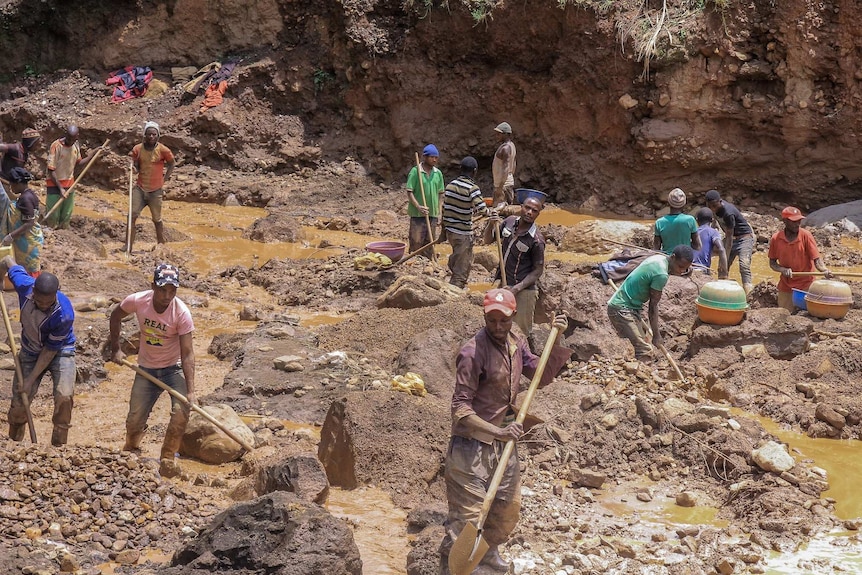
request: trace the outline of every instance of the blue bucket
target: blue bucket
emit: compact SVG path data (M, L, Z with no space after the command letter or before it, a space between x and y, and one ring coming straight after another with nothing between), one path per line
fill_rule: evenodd
M518 204L523 204L525 200L531 197L535 197L541 201L544 202L548 197L546 193L538 190L521 188L515 190L516 200Z
M792 288L792 302L794 306L802 310L807 310L807 306L805 298L807 292L798 289Z

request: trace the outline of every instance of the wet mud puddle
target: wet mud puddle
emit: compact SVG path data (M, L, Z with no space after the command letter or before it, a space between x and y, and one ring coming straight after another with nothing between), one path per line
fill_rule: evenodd
M180 229L193 239L171 244L194 254L191 266L197 273L208 273L231 265L258 266L273 258L325 258L382 238L306 228L309 240L301 243L276 242L268 244L242 239L242 231L267 213L262 209L172 202L166 218L168 225ZM363 572L377 575L404 574L409 545L405 512L394 505L386 493L373 487L347 491L332 488L327 506L330 512L351 524L363 563ZM824 496L836 498L836 513L843 518L862 517L862 493L856 487L862 468L862 443L808 438L803 435L781 430L773 422L759 418L764 427L799 452L794 456L810 458L829 473L830 490ZM615 516L633 518L643 525L643 540L649 540L651 532L672 530L674 526L696 524L720 527L727 524L716 517L718 509L708 507L684 508L676 506L671 498L659 498L648 504L624 497L632 491L617 489L602 493L598 500L601 507ZM842 533L818 537L800 552L773 556L769 561L766 573L780 575L794 573L821 573L827 570L862 573L862 551ZM542 214L540 223L573 226L586 221L607 219L591 215L577 214L552 207ZM100 201L115 205L115 209L88 210L82 205L80 213L91 217L123 220L123 197L106 192L94 192ZM339 322L349 316L324 313L300 313L301 323L310 327ZM604 256L554 250L548 258L574 262L600 262ZM763 253L757 253L753 265L755 281L775 278ZM224 322L201 326L207 337L226 329ZM236 312L230 302L213 302L221 315ZM483 291L491 285L477 277L472 288ZM314 248L324 239L334 248ZM212 466L203 465L205 472L218 473Z

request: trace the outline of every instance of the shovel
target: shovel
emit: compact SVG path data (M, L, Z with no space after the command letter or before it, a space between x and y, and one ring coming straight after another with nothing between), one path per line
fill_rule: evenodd
M503 255L501 239L501 226L498 220L496 224L496 228L495 232L496 236L496 242L500 264L499 267L500 267L501 281L500 287L504 289L507 285L506 273L505 268L505 262L503 258Z
M510 439L506 444L487 490L478 519L475 524L468 521L452 545L449 555L448 564L452 575L470 575L489 549L489 545L482 535L483 528L497 491L504 476L508 461L514 449L515 441ZM549 335L535 373L517 415L516 422L520 424L524 423L531 402L541 379L559 331L559 327L553 326Z
M31 443L36 444L37 440L34 421L30 407L30 402L28 394L23 389L24 380L17 347L12 329L4 296L0 293L0 308L3 318L9 341L10 348L14 361L15 370L18 383L18 393L20 397L27 416L27 421ZM12 246L4 246L0 248L0 258L11 255L12 251Z
M103 150L105 150L110 142L110 140L106 140L100 148L99 147L91 159L77 177L72 184L66 191L67 195L66 197L61 197L51 210L49 211L41 218L43 222L47 221L50 217L63 203L70 192L75 188L77 184L96 160Z
M142 369L138 366L124 359L121 364L130 368L143 377L160 388L167 392L173 397L179 400L215 426L248 452L252 452L255 448L242 439L204 410L197 405L189 401L185 396L171 388L163 382Z

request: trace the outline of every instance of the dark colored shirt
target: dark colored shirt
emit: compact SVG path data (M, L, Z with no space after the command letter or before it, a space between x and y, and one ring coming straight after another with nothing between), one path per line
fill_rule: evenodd
M752 228L739 210L732 204L722 200L721 207L716 213L721 223L722 227L726 233L732 233L733 238L753 233Z
M28 154L21 143L6 144L6 149L0 162L0 176L9 181L11 170L16 167L25 167L28 156Z
M16 206L20 213L22 221L28 221L35 220L38 214L39 204L39 200L34 191L28 188L19 196L16 202Z
M461 348L456 361L456 377L452 403L452 415L453 421L452 434L470 438L472 433L459 421L464 417L475 414L484 420L498 426L502 424L510 405L514 403L520 388L522 374L533 378L540 358L531 352L525 338L510 334L506 347L494 341L483 328ZM573 351L555 344L539 384L539 388L548 385L565 365ZM488 438L476 438L484 441Z
M518 234L516 232L521 217L511 216L502 223L502 248L506 274L507 286L513 286L519 283L536 268L544 265L545 239L534 222L525 232ZM526 286L529 290L535 286ZM499 279L499 269L496 275Z
M18 295L22 328L21 335L21 351L37 356L44 347L50 350L69 355L74 354L76 340L73 329L75 315L71 302L63 293L58 291L54 305L47 311L40 311L31 297L35 280L20 264L9 269L8 276Z

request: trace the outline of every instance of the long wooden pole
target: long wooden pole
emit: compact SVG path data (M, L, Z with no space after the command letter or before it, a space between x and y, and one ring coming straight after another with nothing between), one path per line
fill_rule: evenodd
M417 174L419 183L422 202L423 207L428 208L425 194L421 164L418 153L415 153L415 158L417 170ZM429 237L433 242L435 239L434 232L431 226L429 213L426 210L425 217L426 224L428 231Z
M129 168L128 205L127 228L127 232L126 253L130 255L132 247L132 220L133 198L134 163L134 161L130 160Z
M59 208L68 196L74 189L77 184L82 178L93 164L101 153L107 146L111 140L107 139L97 151L85 167L80 173L71 186L66 190L67 196L65 197L61 196L58 202L53 206L51 210L42 217L42 221L47 221L50 216Z
M8 337L10 348L13 358L18 385L18 391L27 416L27 420L31 442L36 445L37 439L34 422L30 406L29 395L25 391L23 387L24 383L24 379L14 335L9 317L4 295L0 292L0 310L2 312L4 323ZM10 254L4 252L11 251L11 247L0 248L0 258Z
M501 276L501 287L504 288L507 286L507 281L505 267L505 262L503 258L502 242L501 237L501 231L502 227L499 221L497 220L495 234L496 232L496 242L498 253L499 260L500 264L499 264Z
M832 270L830 270L831 275L843 277L862 277L862 273L850 272L843 272ZM794 271L793 274L794 277L801 276L816 276L814 277L820 276L821 277L826 275L825 272L798 272Z
M183 395L176 391L160 380L156 378L136 365L123 359L122 364L130 368L149 381L167 392L173 397L179 400L203 417L223 432L250 453L255 448L242 439L204 410L197 405L191 402Z

